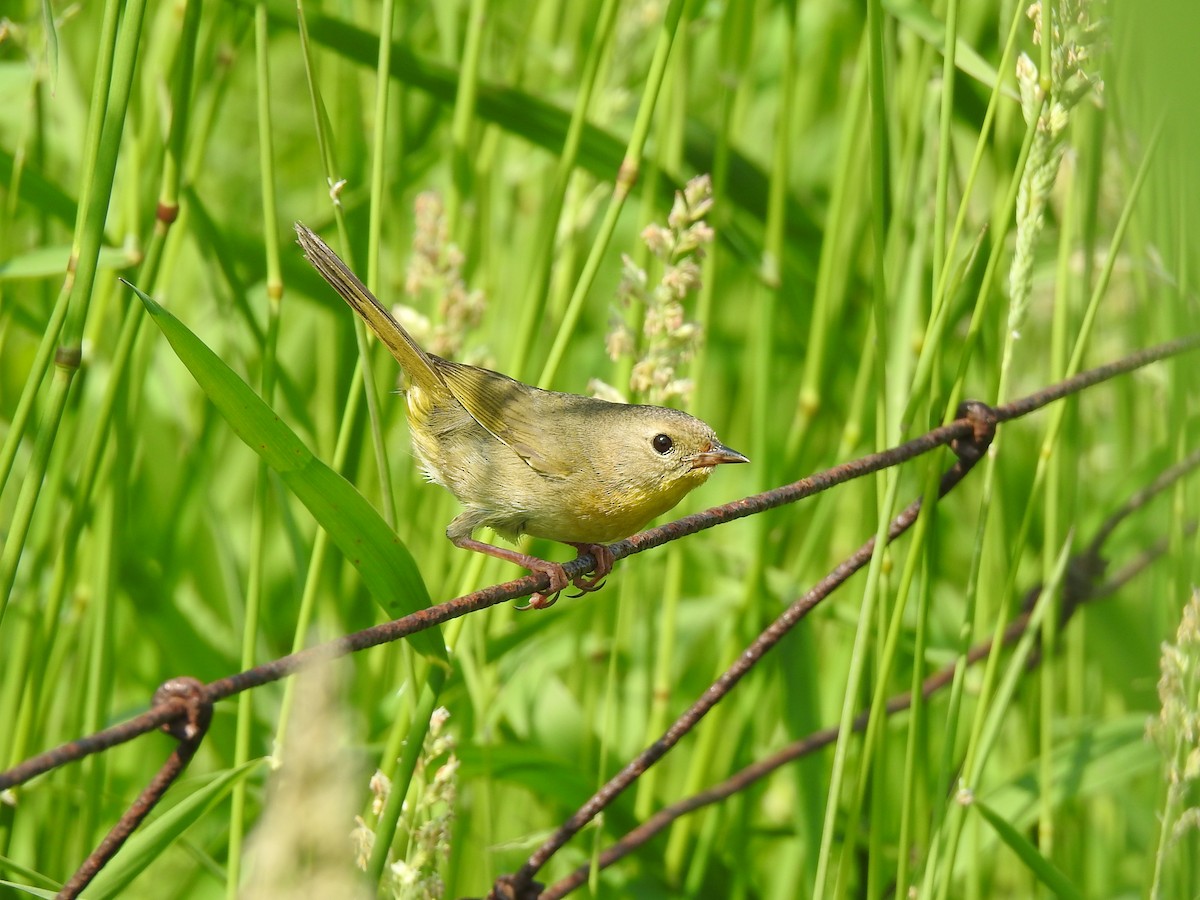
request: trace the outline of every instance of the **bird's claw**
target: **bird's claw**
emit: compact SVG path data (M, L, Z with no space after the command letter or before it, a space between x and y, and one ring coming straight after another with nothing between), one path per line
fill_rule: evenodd
M524 611L532 609L539 610L548 608L556 603L561 593L571 582L562 566L554 563L546 563L544 568L535 569L534 571L541 571L548 575L550 583L546 590L532 593L527 604L515 607L519 611Z
M554 605L557 601L562 591L546 592L539 591L530 595L528 604L514 607L519 611L526 611L532 609L537 610L546 609ZM582 596L580 595L568 595L571 596Z
M576 593L567 595L572 598L579 598L587 594L598 590L604 586L606 579L602 577L596 577L588 578L584 576L579 576L572 581L572 585L579 591Z
M603 544L573 544L577 549L579 555L590 554L596 562L590 577L585 573L577 576L570 582L580 593L569 596L576 597L581 597L585 594L598 590L604 585L606 576L610 573L613 567L614 557L608 546Z
M543 572L549 576L550 584L546 590L534 592L526 605L515 607L521 611L548 608L556 603L563 590L569 585L575 587L580 593L567 595L573 598L577 598L600 589L604 585L606 577L612 570L614 558L608 546L601 544L572 544L577 550L579 555L591 554L596 561L590 577L585 573L568 579L564 568L559 564L547 563L532 570Z

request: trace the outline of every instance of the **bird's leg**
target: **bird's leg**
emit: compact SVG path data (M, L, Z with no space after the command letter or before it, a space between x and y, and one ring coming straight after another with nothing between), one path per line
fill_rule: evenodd
M577 557L586 554L590 554L596 562L590 578L583 575L576 576L571 582L580 592L579 596L597 590L604 585L603 579L611 572L615 560L611 550L606 544L567 542L577 550Z
M478 552L511 562L528 569L532 572L546 574L550 580L550 585L545 592L540 591L532 594L528 605L518 609L542 609L547 608L556 602L560 593L571 583L562 565L527 554L479 541L469 537L459 536L450 538L456 546Z

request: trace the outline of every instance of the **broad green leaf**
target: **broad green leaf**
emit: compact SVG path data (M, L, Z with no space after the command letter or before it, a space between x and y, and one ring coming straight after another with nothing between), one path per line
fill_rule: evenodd
M431 601L416 564L406 547L361 494L343 477L314 456L302 441L246 383L175 317L139 289L131 285L185 366L242 440L260 455L311 513L350 562L360 571L369 591L391 619L427 608ZM408 636L414 648L433 659L445 660L445 651L439 628L431 628Z
M218 774L211 781L181 800L134 834L111 861L102 870L85 892L87 900L100 900L121 895L131 881L168 850L185 830L203 817L225 798L235 785L260 766L265 760L260 758Z
M990 806L1019 829L1028 828L1036 821L1040 807L1049 792L1049 801L1054 807L1095 796L1121 792L1133 780L1156 768L1160 760L1154 747L1145 740L1145 713L1134 713L1112 721L1079 723L1077 732L1067 736L1053 748L1050 761L1050 784L1041 783L1043 764L1040 759L1034 759L1006 783L997 786L984 795Z

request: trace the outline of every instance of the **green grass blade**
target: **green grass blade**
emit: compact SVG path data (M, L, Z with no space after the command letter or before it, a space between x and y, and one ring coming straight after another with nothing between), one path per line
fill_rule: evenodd
M59 66L59 44L57 27L52 6L50 0L42 0L41 4L43 25L45 32L46 63L49 74L49 83L51 94L55 92L57 83Z
M1082 900L1082 894L1067 878L1064 874L1039 852L1035 846L1001 816L981 801L975 800L970 804L988 823L1045 887L1054 892L1058 897L1073 900Z
M19 167L14 153L6 147L0 147L0 182L8 188L13 184L14 172L20 172L16 192L18 202L27 208L35 209L69 227L77 219L78 209L75 199L57 184L51 181L27 160L22 160Z
M945 25L924 6L914 0L885 0L882 4L885 11L923 40L932 45L940 52L945 53ZM990 90L1001 82L999 74L970 44L960 38L955 41L955 66L965 74L978 81ZM1000 90L1011 99L1017 99L1016 91L1006 84Z
M556 154L561 151L570 127L570 112L539 95L485 79L479 83L475 113L481 120L496 124L508 132ZM720 237L733 251L748 260L753 258L761 238L754 225L766 215L770 176L749 156L735 149L729 155L729 200L750 217L723 222ZM314 42L357 64L373 70L378 58L378 35L318 10L305 10L307 25ZM391 54L391 76L406 85L426 93L439 102L452 107L457 94L457 69L413 52L409 45L395 42ZM820 226L808 206L789 194L786 198L786 226L788 237L782 262L785 280L810 283L816 268L815 244L819 242ZM622 163L627 141L622 134L585 122L577 166L601 179L611 179ZM712 169L715 138L711 129L702 122L688 122L683 156L690 169L701 172ZM295 6L281 0L267 0L267 11L273 21L286 28L296 28ZM682 179L674 177L661 180L657 190L661 204L669 210L676 189L682 187ZM229 0L229 6L245 7L250 0Z
M1132 713L1114 721L1088 720L1078 723L1071 735L1059 739L1046 761L1036 760L1012 774L1007 781L988 790L984 796L990 808L1020 831L1037 825L1039 804L1047 802L1056 809L1069 804L1082 804L1102 797L1135 792L1137 781L1154 772L1159 763L1158 751L1145 739L1146 719L1142 713Z
M49 900L57 895L57 892L53 890L40 889L25 885L18 884L14 882L4 880L0 880L0 886L13 889L27 895L44 898ZM6 866L8 861L5 861Z
M350 483L315 457L289 427L236 374L176 318L138 288L131 286L169 341L177 355L242 440L261 456L306 507L360 573L375 599L392 619L425 608L431 601L414 559L393 531ZM445 659L444 644L439 633L429 629L408 638L419 652L436 659Z
M16 279L62 277L69 271L71 247L67 245L39 247L0 262L0 281ZM123 270L134 266L137 262L126 249L109 247L100 249L97 263L97 270Z

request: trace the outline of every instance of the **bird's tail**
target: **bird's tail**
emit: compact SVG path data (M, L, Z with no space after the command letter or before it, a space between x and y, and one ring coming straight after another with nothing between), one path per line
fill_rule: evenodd
M308 260L319 273L366 323L379 339L384 343L413 383L424 390L445 391L445 384L427 354L407 331L395 319L333 250L307 226L297 221L295 228L301 246Z

